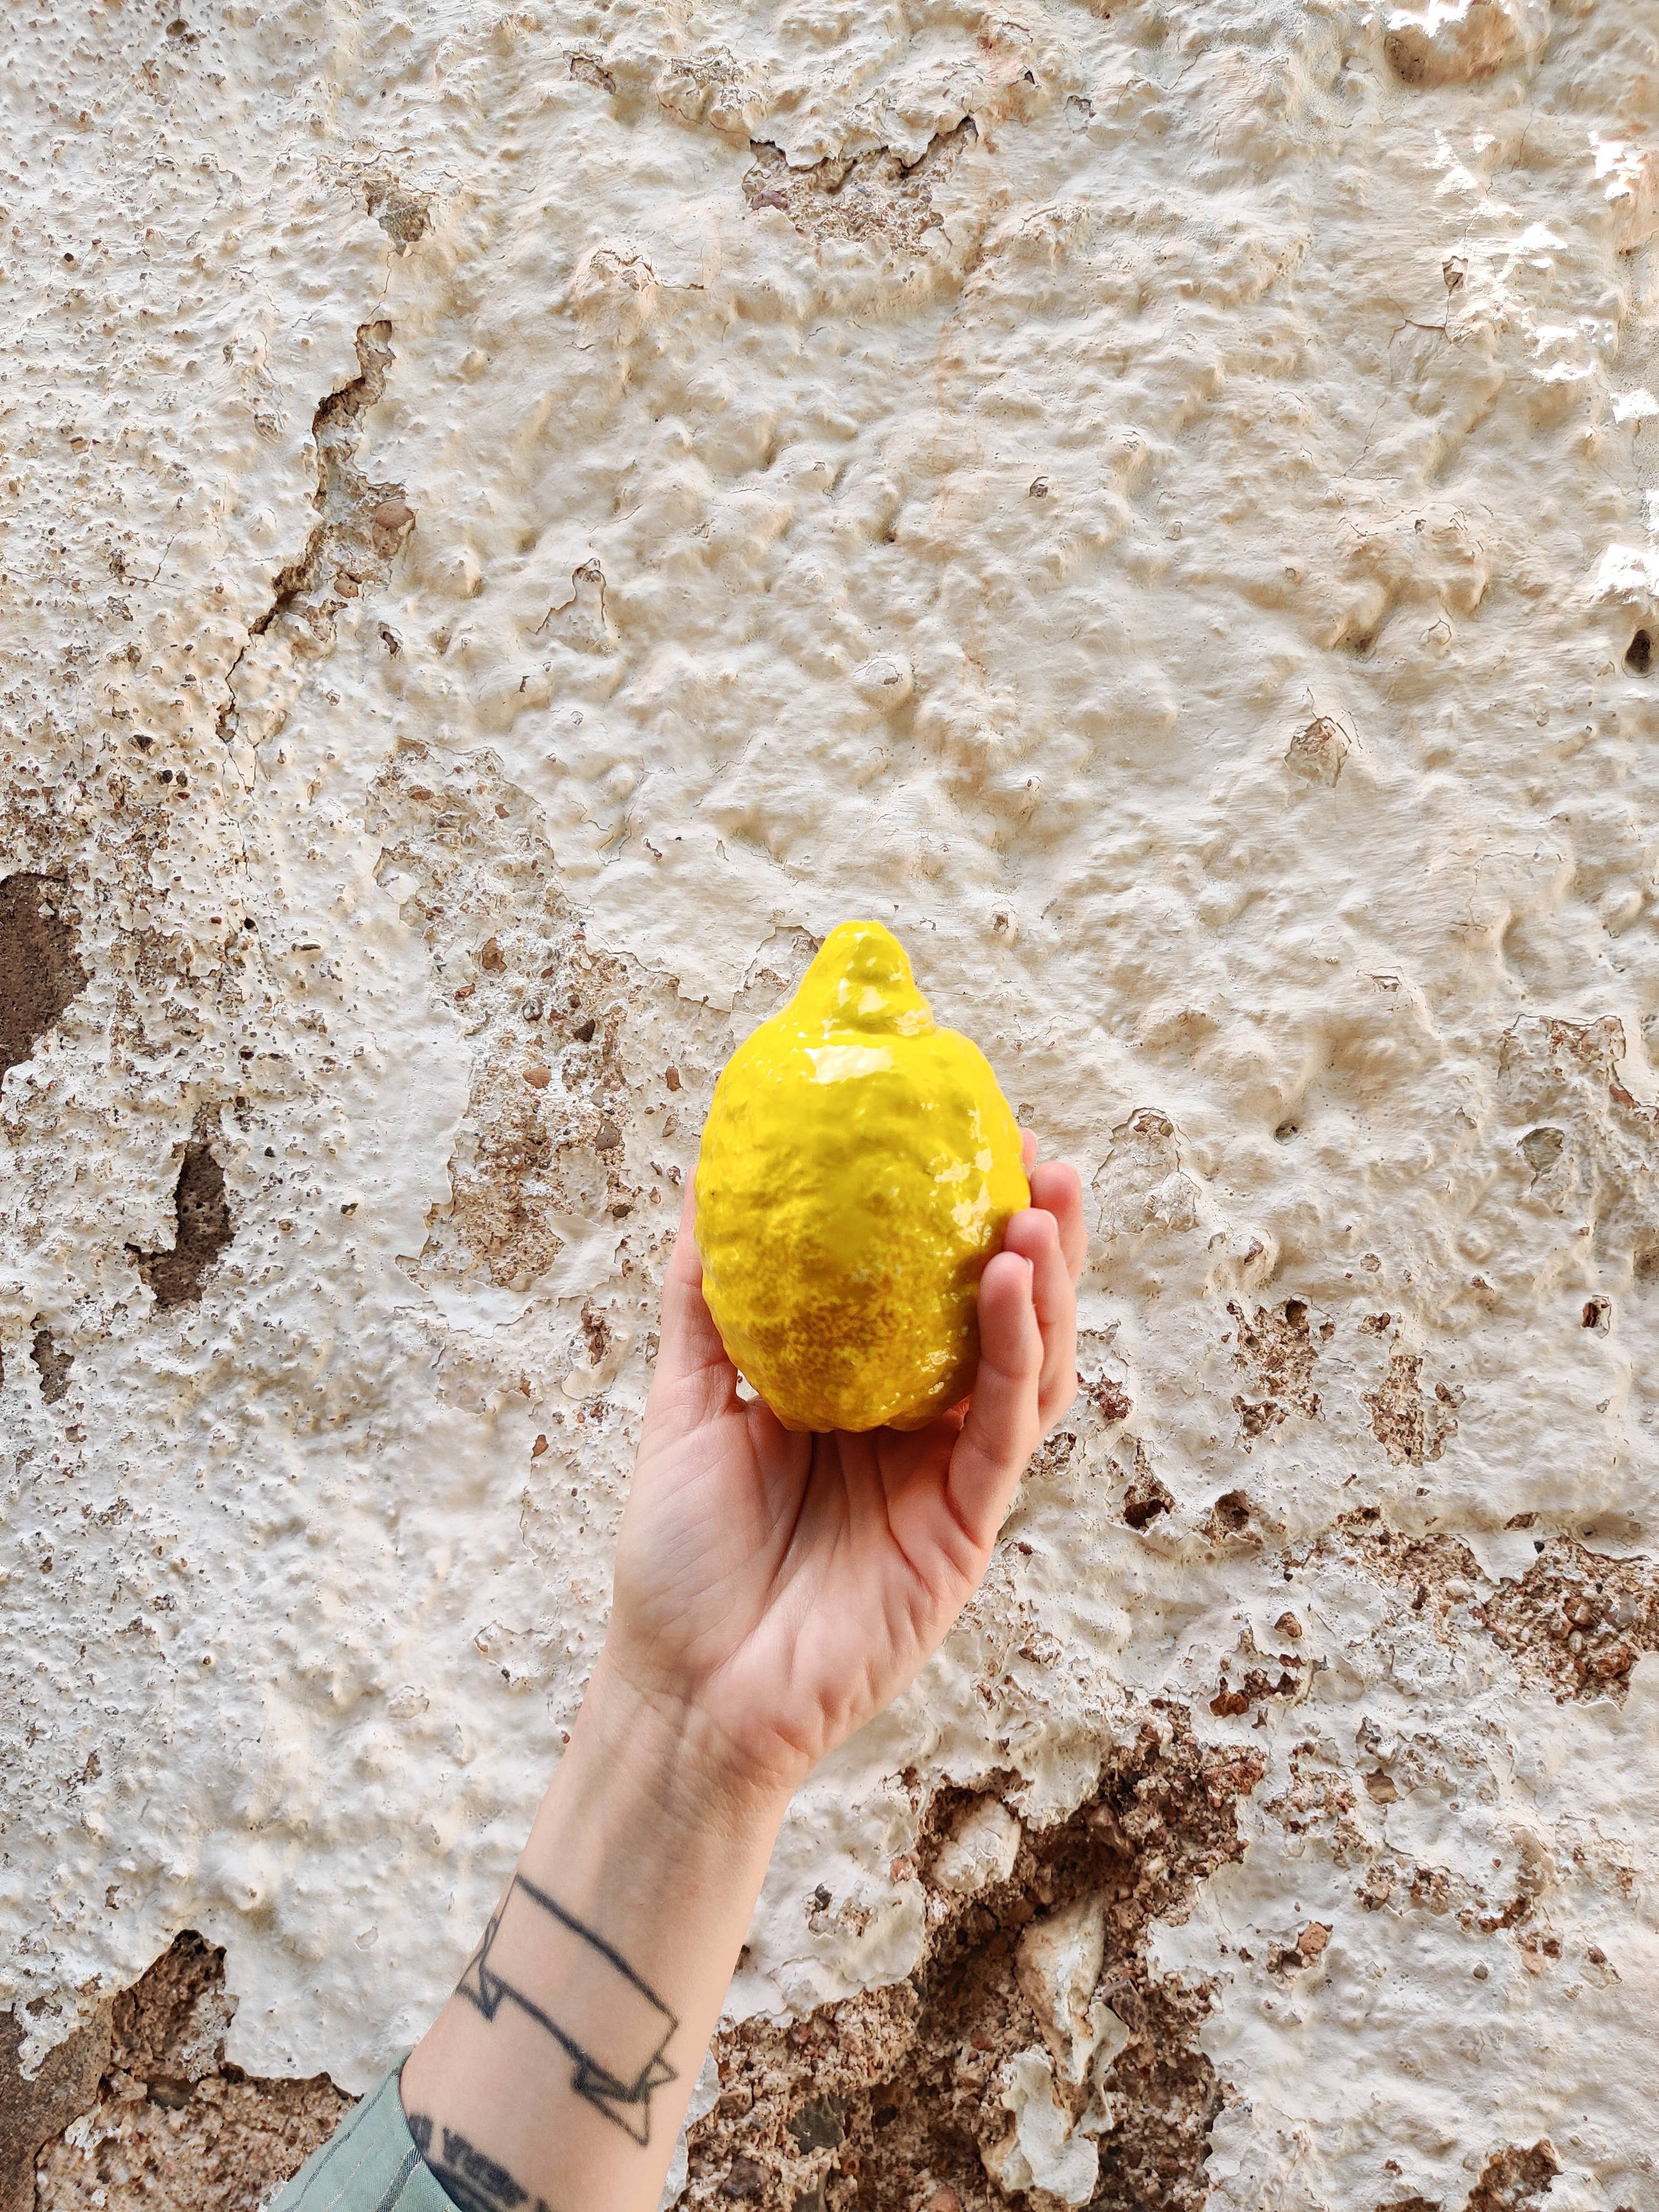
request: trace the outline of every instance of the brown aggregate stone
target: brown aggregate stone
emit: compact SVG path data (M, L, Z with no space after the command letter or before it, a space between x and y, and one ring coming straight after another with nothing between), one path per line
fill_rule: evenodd
M1407 1535L1383 1524L1378 1508L1365 1508L1343 1518L1330 1536L1296 1556L1300 1562L1347 1549L1379 1577L1409 1591L1408 1604L1444 1636L1452 1635L1451 1609L1468 1606L1468 1620L1487 1633L1528 1682L1549 1688L1559 1702L1609 1695L1622 1702L1635 1662L1645 1651L1659 1650L1659 1576L1649 1559L1601 1553L1564 1534L1534 1539L1538 1556L1521 1577L1502 1578L1490 1595L1475 1601L1475 1587L1484 1578L1469 1546L1450 1534Z
M101 2015L69 2067L74 2092L37 2101L58 2131L30 2147L27 2166L0 2167L0 2209L10 2212L255 2212L332 2132L354 2103L323 2074L303 2081L253 2077L224 2061L222 2045L236 2002L224 1988L223 1952L187 1930ZM0 2046L0 2112L7 2112L3 2050Z
M1101 1983L1130 2037L1107 2084L1124 2102L1124 2118L1101 2139L1097 2212L1135 2212L1146 2204L1196 2212L1205 2201L1204 2161L1224 2089L1195 2038L1210 2004L1204 1988L1152 1975L1145 1952L1151 1922L1182 1918L1200 1883L1242 1850L1234 1809L1263 1771L1257 1756L1200 1747L1182 1708L1158 1704L1106 1758L1094 1796L1051 1829L1027 1829L1010 1880L965 1898L930 1887L929 1937L922 1962L908 1981L826 2006L790 2026L756 2019L715 2039L722 2098L691 2132L687 2208L721 2202L735 2169L748 2197L752 2166L765 2177L752 2202L784 2212L821 2197L827 2212L904 2212L948 2197L962 2212L999 2212L1007 2200L986 2175L980 2148L1002 2133L1007 2118L989 2087L1002 2059L1040 2039L1040 2027L1014 1972L1018 1934L1041 1915L1095 1893L1105 1899L1106 1953ZM941 1789L929 1804L916 1854L925 1878L973 1792Z

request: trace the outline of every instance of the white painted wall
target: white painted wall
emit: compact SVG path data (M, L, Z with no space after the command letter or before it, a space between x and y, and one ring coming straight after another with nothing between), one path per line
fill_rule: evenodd
M1024 1492L982 1596L925 1680L805 1792L763 1899L733 2008L805 2007L906 1972L922 1936L908 1766L929 1781L1015 1770L1028 1821L1077 1804L1113 1735L1158 1697L1267 1761L1240 1819L1249 1847L1157 1942L1163 1970L1215 1978L1212 2203L1288 2212L1461 2196L1495 2148L1550 2139L1557 2207L1656 2207L1656 1533L1655 842L1659 678L1625 665L1638 628L1659 640L1659 25L1648 0L1156 0L679 6L43 3L12 22L0 169L7 355L0 387L0 866L67 878L90 983L0 1095L0 1538L7 1668L0 1983L46 2047L189 1924L228 1946L237 2061L365 2086L436 2005L510 1862L598 1644L666 1233L714 1073L836 919L878 914L903 935L939 1014L976 1036L1046 1144L1079 1160L1098 1213L1085 1347L1097 1395ZM168 1241L180 1151L199 1119L225 1170L237 1233L196 1305L156 1311L129 1255ZM1211 1702L1285 1640L1295 1611L1298 1687L1231 1715ZM381 345L392 355L360 415L314 416ZM1137 1533L1121 1510L1140 1455L1172 1502ZM1264 1961L1316 1919L1330 1942L1289 1984ZM42 1328L75 1364L51 1405L29 1349ZM256 634L319 525L317 574Z

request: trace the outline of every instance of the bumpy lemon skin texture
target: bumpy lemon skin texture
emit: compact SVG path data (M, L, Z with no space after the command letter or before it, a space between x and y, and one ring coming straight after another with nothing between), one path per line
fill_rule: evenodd
M878 922L848 921L829 936L790 1003L739 1047L720 1077L703 1133L696 1181L696 1233L708 1306L732 1362L791 1430L918 1428L969 1393L978 1358L976 1286L1012 1215L1030 1202L1017 1122L982 1053L963 1035L937 1027L899 942Z

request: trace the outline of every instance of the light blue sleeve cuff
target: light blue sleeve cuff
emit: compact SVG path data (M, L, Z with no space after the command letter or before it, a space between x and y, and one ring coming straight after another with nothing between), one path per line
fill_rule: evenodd
M265 2212L456 2212L455 2205L424 2163L409 2130L401 2104L396 2069L348 2116L334 2136L319 2148L265 2209Z

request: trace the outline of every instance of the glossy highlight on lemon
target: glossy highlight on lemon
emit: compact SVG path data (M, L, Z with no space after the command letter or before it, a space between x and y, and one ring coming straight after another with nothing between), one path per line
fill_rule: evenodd
M707 1300L731 1361L791 1429L918 1428L969 1391L978 1356L976 1285L1012 1214L1030 1203L1018 1124L982 1053L964 1036L936 1024L900 943L877 921L844 922L828 937L790 1003L750 1036L721 1072L704 1129L696 1181L696 1232Z

